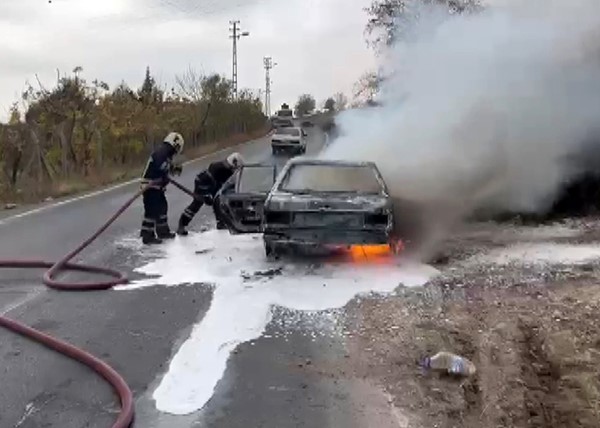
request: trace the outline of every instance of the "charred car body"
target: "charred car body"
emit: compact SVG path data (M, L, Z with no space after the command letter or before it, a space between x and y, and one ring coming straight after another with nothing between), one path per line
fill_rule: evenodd
M277 172L275 165L259 164L246 164L233 175L227 183L220 190L215 200L218 205L218 211L223 222L232 234L247 233L256 233L262 230L263 209L266 198L275 181Z
M218 202L224 221L232 234L262 232L266 255L273 256L291 250L339 249L355 245L374 245L389 244L395 248L393 204L385 183L375 164L370 162L351 162L295 158L288 161L278 176L274 165L257 164L245 166L233 176L229 183L224 186L218 197Z
M393 230L394 226L392 200L382 177L374 162L351 162L303 159L293 159L288 162L281 172L265 202L262 229L266 255L274 255L288 249L317 248L336 248L354 245L365 245L394 244Z

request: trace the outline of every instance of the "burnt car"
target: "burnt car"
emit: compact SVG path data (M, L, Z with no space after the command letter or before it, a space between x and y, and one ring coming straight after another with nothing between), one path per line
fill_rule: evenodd
M395 247L393 204L386 185L376 165L371 162L354 162L300 158L293 158L284 166L265 201L262 228L266 256L273 256L288 250L306 249L341 248L357 245L375 245L388 244Z
M265 164L246 164L236 172L220 190L215 200L220 218L232 234L247 233L255 233L260 231L263 217L263 209L266 198L275 181L277 172L275 165Z

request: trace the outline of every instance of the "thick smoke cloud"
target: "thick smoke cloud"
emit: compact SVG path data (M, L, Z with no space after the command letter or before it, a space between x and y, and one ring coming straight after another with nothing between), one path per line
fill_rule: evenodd
M578 166L568 159L596 135L600 119L600 3L596 0L524 0L499 7L489 6L484 12L467 16L450 16L437 8L422 8L406 40L392 47L381 65L388 78L381 89L380 107L345 112L336 119L342 135L322 155L327 158L375 161L382 172L394 197L401 201L418 202L423 210L418 216L434 241L451 224L479 209L535 212L547 207L564 181L578 172Z

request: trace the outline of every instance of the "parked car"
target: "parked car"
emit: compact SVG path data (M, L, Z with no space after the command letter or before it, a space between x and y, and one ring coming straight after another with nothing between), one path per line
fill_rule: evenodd
M275 181L277 171L275 165L263 164L246 164L234 174L220 190L215 200L218 205L218 211L221 215L223 222L232 234L259 232L261 230L264 202Z
M275 131L271 138L272 153L277 154L283 152L292 152L296 154L304 154L306 151L306 139L307 133L301 127L289 127L285 128L280 128Z
M312 248L389 244L395 248L393 204L386 185L376 165L371 162L353 162L296 158L289 161L283 168L264 202L262 228L266 256L276 255L288 249L314 247Z
M275 129L288 127L292 127L295 125L294 124L293 120L289 119L283 119L275 117L271 120L272 126Z

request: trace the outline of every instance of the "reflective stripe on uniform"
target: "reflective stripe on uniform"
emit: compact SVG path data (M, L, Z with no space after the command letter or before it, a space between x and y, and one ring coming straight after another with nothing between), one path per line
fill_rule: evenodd
M163 214L162 216L161 214L156 222L157 226L160 225L164 225L168 223L168 216Z
M142 225L142 230L147 231L153 231L156 223L155 220L147 218L143 218Z

